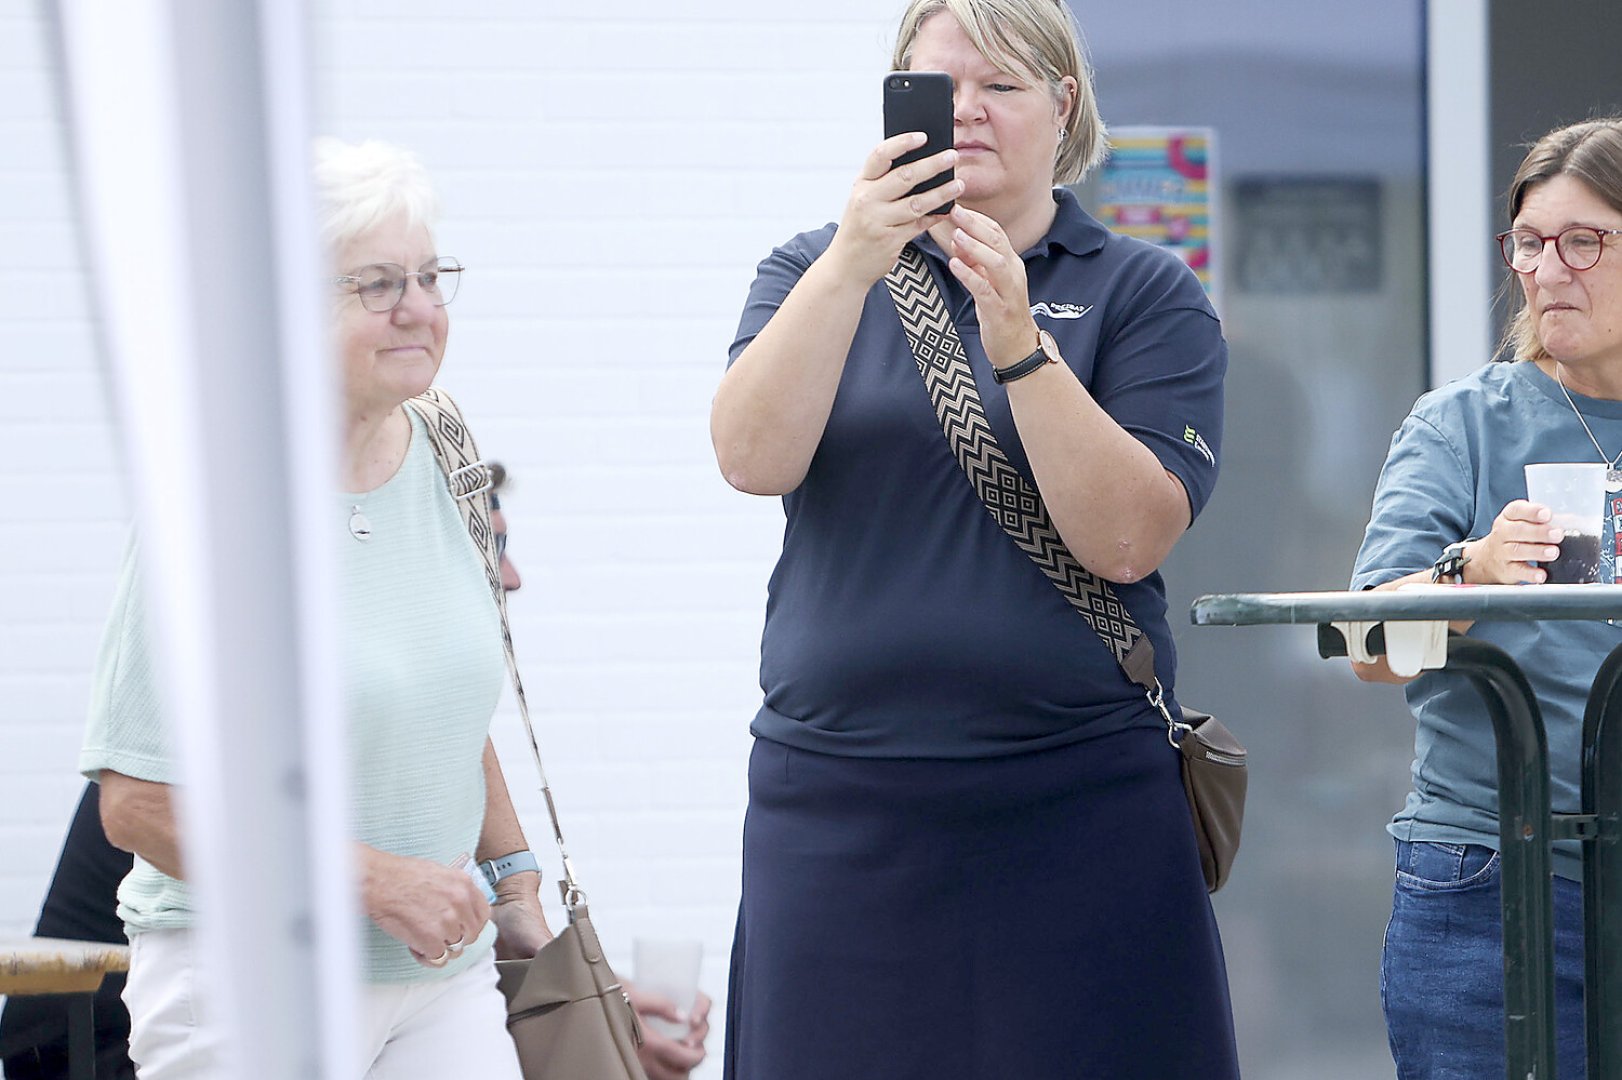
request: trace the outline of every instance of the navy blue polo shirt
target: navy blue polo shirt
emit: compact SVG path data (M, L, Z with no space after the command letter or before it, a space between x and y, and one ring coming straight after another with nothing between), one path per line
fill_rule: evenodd
M751 727L755 735L814 752L863 757L974 758L1044 749L1160 721L1091 628L989 515L946 443L886 286L881 280L868 295L822 440L801 485L782 499L787 516L782 553L770 581L760 667L764 702ZM1056 189L1057 215L1049 233L1024 255L1034 319L1054 336L1065 359L1104 410L1184 483L1195 516L1210 497L1218 472L1226 350L1217 318L1197 278L1176 256L1144 242L1113 234L1083 211L1071 193ZM1004 389L991 378L971 296L954 278L928 235L918 240L952 310L994 435L1015 467L1032 479ZM830 241L836 226L790 239L759 265L730 355L735 360ZM1161 684L1173 689L1175 662L1162 579L1158 574L1114 589L1153 641Z

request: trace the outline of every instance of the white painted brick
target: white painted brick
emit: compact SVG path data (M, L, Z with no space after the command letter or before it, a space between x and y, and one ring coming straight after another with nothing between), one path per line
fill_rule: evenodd
M7 523L0 527L0 545L19 545L12 549L27 553L25 562L9 564L7 574L23 570L35 575L41 571L79 574L104 572L108 555L112 557L115 577L128 533L127 522L106 518L77 522L64 518L59 523L44 517L43 522ZM37 499L51 492L36 476L6 478L0 484L0 501L15 499ZM71 493L107 483L105 478L59 477L56 490ZM47 498L34 503L42 507L52 507L56 500ZM111 601L111 590L109 586L104 607ZM122 502L121 498L114 503L113 513ZM70 613L63 612L54 617L62 618Z
M0 146L6 146L7 161L42 163L56 161L60 155L55 117L50 118L0 119ZM4 45L0 43L0 70L21 70L21 66L8 65L3 55Z
M90 686L87 666L84 672L43 673L19 668L9 661L0 663L0 702L10 703L17 711L7 725L0 725L6 736L0 771L28 771L49 762L54 767L59 764L58 749L51 743L57 739L70 739L74 744L75 753L83 724ZM36 729L25 728L21 717L25 714L43 718L47 724Z
M0 268L0 319L9 322L68 320L82 321L88 317L87 278L77 270L67 271L46 269L13 271Z
M47 505L64 501L70 502L77 501L112 507L126 506L122 479L118 475L104 474L63 474L52 477L43 467L7 478L7 498L19 498L33 505Z
M71 472L91 472L106 473L116 467L111 445L105 437L106 431L103 426L75 425L71 428L66 425L20 425L13 428L0 428L0 459L16 461L45 459L54 467Z
M60 369L53 365L51 369L7 371L7 392L0 407L0 418L13 426L38 425L32 429L39 438L55 441L90 440L110 446L112 436L102 395L103 384L98 371L91 369Z
M76 276L80 267L76 224L68 218L48 219L31 215L27 223L12 223L5 226L3 232L8 249L19 254L29 264L28 274L45 271L72 271ZM4 80L0 80L0 100L4 100ZM82 290L85 286L82 281L74 287Z
M12 158L8 152L7 161L15 161L20 169L25 165L30 166L29 170L13 173L0 171L0 222L7 222L5 234L9 236L12 223L48 221L72 222L71 201L73 197L66 177L58 167L45 172L42 162L23 162L20 157Z
M95 371L98 359L93 332L88 324L69 322L28 322L7 326L9 339L5 357L0 358L0 369L8 373L62 373L75 374ZM40 413L31 410L36 406L48 410L78 406L82 402L71 395L63 395L61 399L18 399L0 407L6 409L30 410L17 414L31 418L41 417ZM93 394L83 401L99 404L99 399Z
M92 622L85 621L72 624L42 622L26 629L14 626L0 627L0 652L8 657L8 666L14 665L20 669L46 673L78 671L93 658L100 641L100 628Z
M31 75L43 84L47 59L43 23L30 12L7 13L0 21L0 71Z
M21 119L52 115L55 111L50 88L46 82L36 77L10 73L10 69L0 69L8 73L0 75L0 119ZM0 33L15 33L20 31L0 22Z

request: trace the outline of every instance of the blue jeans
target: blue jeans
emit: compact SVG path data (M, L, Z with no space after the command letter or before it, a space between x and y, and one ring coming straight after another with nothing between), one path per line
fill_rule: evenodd
M1392 918L1386 932L1381 975L1382 999L1398 1080L1477 1080L1505 1076L1503 973L1500 860L1497 852L1485 846L1398 841ZM1581 885L1557 876L1554 880L1556 1041L1558 1077L1579 1079L1585 1075L1583 992L1583 930Z

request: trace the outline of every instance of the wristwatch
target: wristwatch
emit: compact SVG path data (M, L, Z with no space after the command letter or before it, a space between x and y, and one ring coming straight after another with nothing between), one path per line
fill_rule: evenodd
M1038 347L1032 354L1020 361L1002 368L992 367L992 374L995 381L1001 384L1019 379L1050 363L1057 364L1062 361L1056 341L1046 329L1038 329Z
M1446 579L1453 579L1458 583L1463 583L1463 568L1470 560L1465 551L1466 540L1445 546L1441 555L1432 566L1431 579L1433 583L1442 582Z
M533 853L527 849L508 854L496 859L486 860L478 864L486 880L492 887L506 878L522 872L539 871L539 865Z

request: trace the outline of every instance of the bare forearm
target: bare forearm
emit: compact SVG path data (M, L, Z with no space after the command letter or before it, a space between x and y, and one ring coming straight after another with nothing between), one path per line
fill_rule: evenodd
M800 485L823 435L870 282L863 282L842 271L826 254L811 265L770 320L724 375L712 404L711 433L718 464L728 483L739 490L762 495L785 494Z
M1354 673L1360 680L1401 685L1412 681L1416 676L1399 676L1391 671L1387 656L1381 655L1372 663L1351 662ZM1433 578L1430 570L1422 570L1374 587L1373 591L1391 591L1410 584L1429 584ZM1472 619L1449 623L1449 630L1464 634L1473 624Z
M1013 417L1042 497L1065 544L1084 567L1113 582L1138 581L1159 567L1190 523L1188 497L1151 451L1107 415L1065 365L1050 365L1007 385Z
M499 930L495 949L499 959L521 959L533 956L552 936L539 900L540 875L532 870L509 875L495 884L497 900L491 912ZM487 739L484 755L486 809L476 858L480 860L495 859L528 847L492 743Z
M170 785L137 779L111 770L102 770L100 774L100 809L104 832L113 845L138 856L168 876L178 879L184 879L183 864Z
M483 756L483 766L486 791L486 807L476 857L480 860L494 859L513 852L524 850L528 846L514 807L492 742L487 739Z
M483 761L486 790L486 806L483 825L475 858L480 861L495 859L529 847L511 799L493 744L487 739ZM539 893L540 875L534 872L522 872L509 876L497 884L496 890L503 903L514 898L536 899Z

